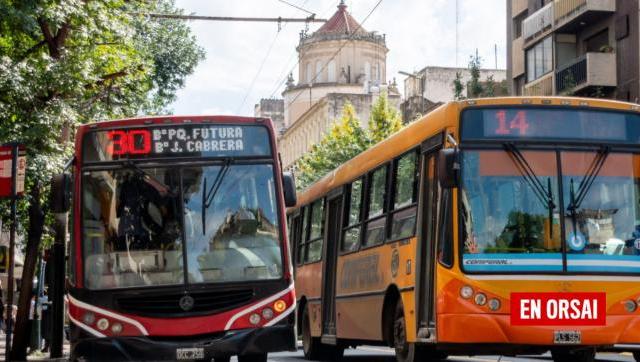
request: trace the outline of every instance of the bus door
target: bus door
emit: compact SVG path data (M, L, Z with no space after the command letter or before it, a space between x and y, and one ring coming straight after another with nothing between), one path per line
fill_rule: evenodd
M436 243L437 235L438 205L440 197L440 187L436 176L437 164L436 166L438 152L442 145L444 137L440 134L429 139L422 144L421 151L421 166L419 212L417 255L416 308L418 312L417 335L419 339L430 340L434 338L435 324L435 300L434 295L435 277Z
M326 216L325 218L326 222L325 257L323 279L322 304L322 327L323 343L335 344L336 328L336 308L335 304L336 284L336 272L338 250L342 221L343 198L342 191L342 187L339 190L330 194L327 198Z

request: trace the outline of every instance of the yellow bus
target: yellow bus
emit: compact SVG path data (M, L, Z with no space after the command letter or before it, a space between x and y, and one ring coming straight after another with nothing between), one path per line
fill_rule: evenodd
M398 362L413 361L458 354L511 354L552 352L554 361L592 361L596 350L628 350L640 361L640 258L640 107L635 104L596 99L549 97L507 97L449 102L344 164L299 194L297 206L288 210L290 236L295 249L298 329L303 338L304 354L309 359L336 359L346 348L366 344L394 346Z

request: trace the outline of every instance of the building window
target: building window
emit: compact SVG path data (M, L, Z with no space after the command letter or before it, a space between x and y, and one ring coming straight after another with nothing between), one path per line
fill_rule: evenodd
M522 26L524 19L527 17L528 13L525 9L525 11L513 18L513 31L512 38L515 39L520 38L522 35Z
M365 79L363 80L368 81L371 79L371 66L369 62L365 62L364 67L364 71Z
M532 47L526 50L527 81L530 82L541 77L552 70L553 63L552 60L552 37L549 36L536 44Z
M316 75L315 82L322 82L322 63L321 61L317 61L316 64Z
M328 65L327 69L328 73L328 82L335 82L336 80L336 65L335 60L331 60Z
M609 35L608 28L605 29L597 33L590 37L585 40L585 46L586 52L599 52L604 50L603 48L608 47L609 43Z
M312 67L311 63L307 63L306 68L306 77L307 83L311 83L312 81Z

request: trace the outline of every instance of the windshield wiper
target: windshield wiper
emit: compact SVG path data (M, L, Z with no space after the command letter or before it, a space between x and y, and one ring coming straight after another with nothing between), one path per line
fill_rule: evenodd
M524 179L534 192L534 194L547 209L549 213L548 217L550 224L553 218L553 211L556 206L554 202L551 184L551 178L547 178L547 186L545 187L533 170L531 166L516 146L512 143L504 143L503 145L507 153L511 155L511 157ZM553 226L551 224L549 230L551 239L553 237Z
M151 186L162 195L169 195L174 197L175 195L169 186L159 180L131 161L127 161L122 165L126 168L132 169L142 176L144 182L145 182Z
M213 201L226 174L232 161L232 158L226 158L224 164L221 169L218 173L210 189L207 188L207 179L208 178L204 177L204 183L202 193L201 220L202 222L202 227L203 235L206 235L206 211Z
M605 162L610 152L609 146L605 146L600 149L587 170L587 173L579 184L577 194L574 190L574 184L573 179L571 179L570 190L570 203L567 208L570 212L575 213L585 198L596 177L597 177Z

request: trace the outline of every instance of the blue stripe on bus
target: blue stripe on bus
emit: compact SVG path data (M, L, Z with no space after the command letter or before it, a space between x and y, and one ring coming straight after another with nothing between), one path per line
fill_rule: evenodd
M640 255L617 255L595 254L567 254L567 260L591 260L624 261L640 261Z
M562 259L562 253L506 253L486 254L480 253L478 254L464 254L463 257L465 259Z
M568 265L566 269L570 272L597 272L601 271L606 272L629 272L636 273L640 272L640 267L630 267L624 266L626 267L610 266L582 266Z
M468 271L507 271L511 272L518 271L562 271L562 265L556 265L558 266L550 265L464 265L464 269Z

